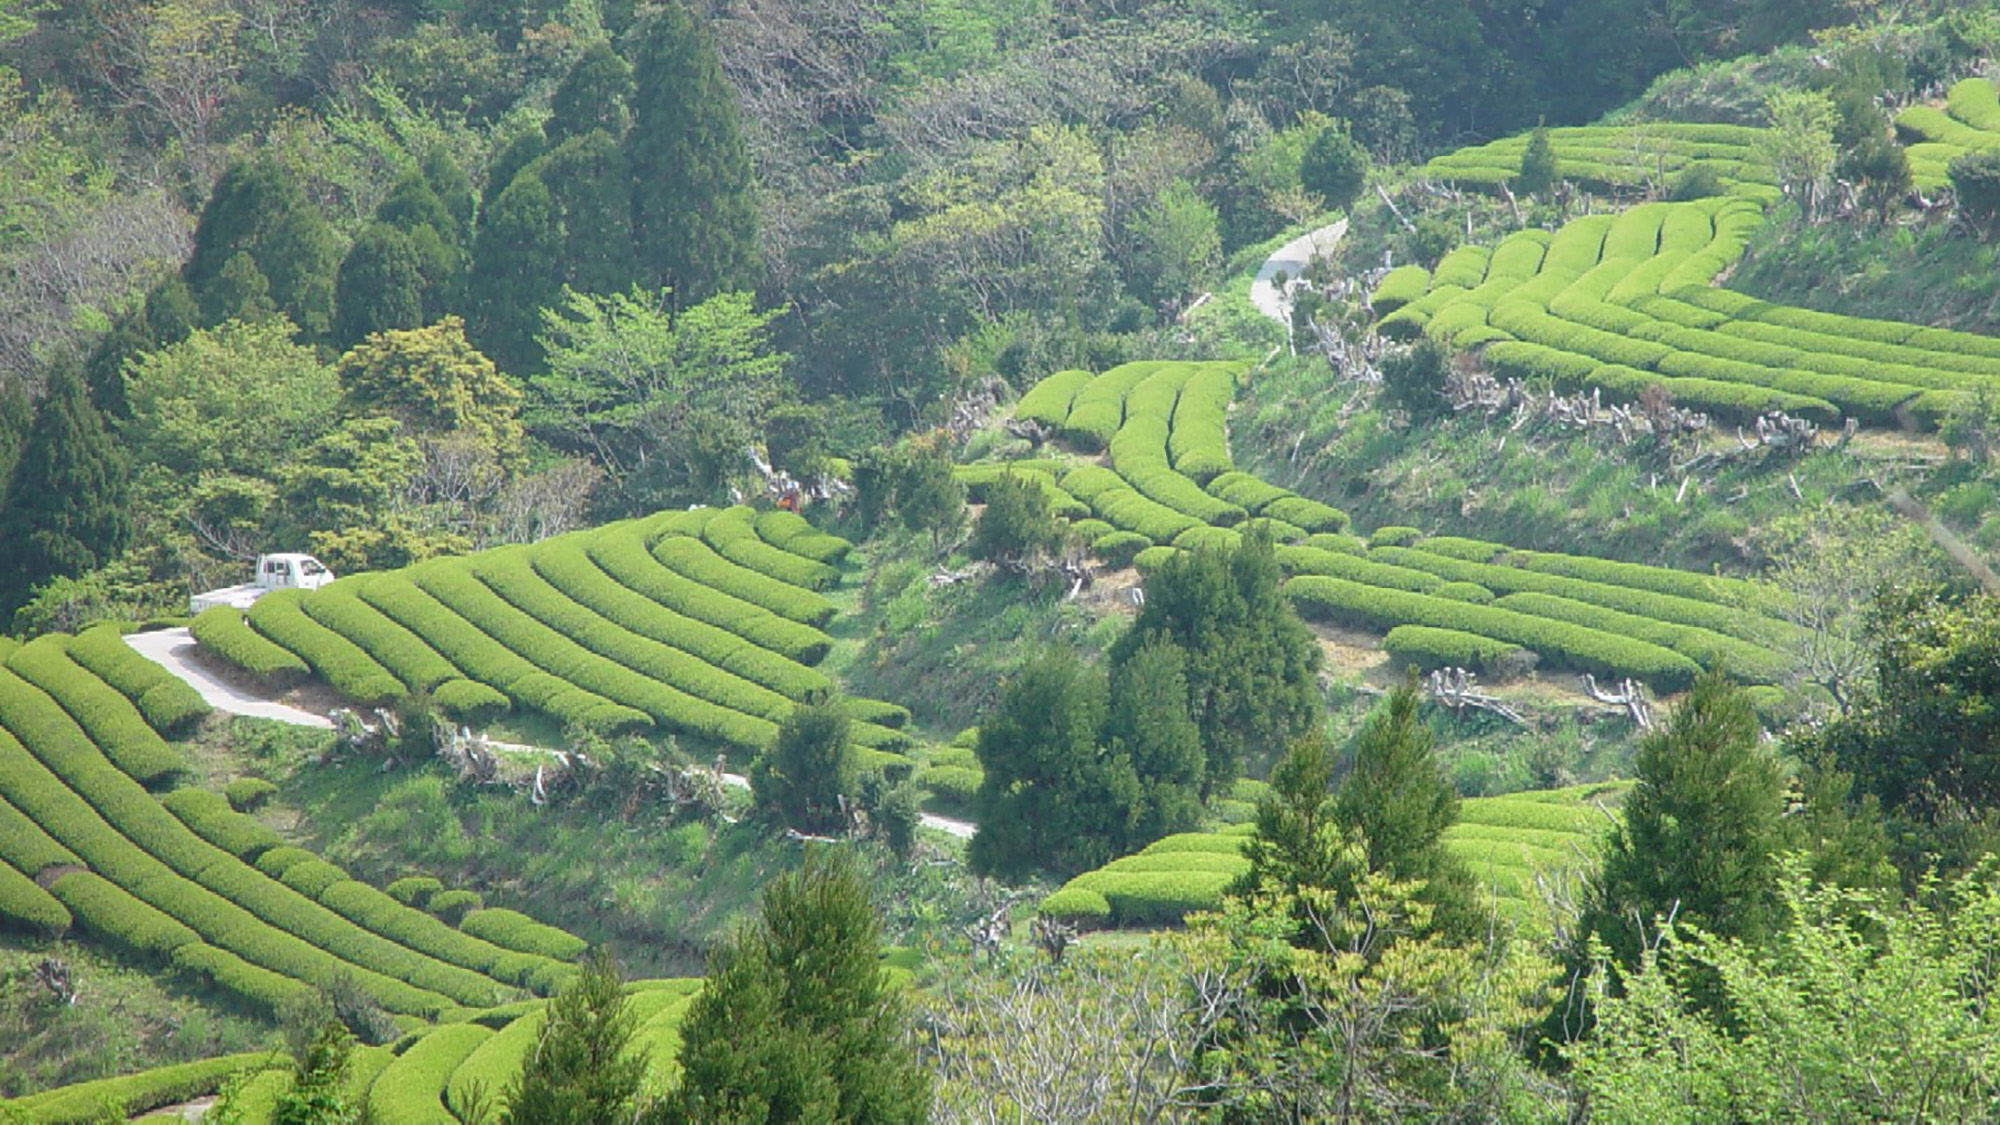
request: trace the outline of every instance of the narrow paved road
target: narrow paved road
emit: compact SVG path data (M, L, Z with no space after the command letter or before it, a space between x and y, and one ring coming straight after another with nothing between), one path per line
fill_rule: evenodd
M330 729L333 724L325 717L252 695L212 675L192 660L197 646L186 627L127 635L126 640L135 650L194 687L211 706L227 713L269 719L290 724ZM924 812L922 824L961 839L969 839L976 833L976 824ZM743 775L723 773L724 784L741 789L749 789L749 780ZM507 748L548 753L545 749L507 743Z
M197 645L187 627L127 635L127 643L142 655L159 664L194 688L213 707L228 713L275 720L289 724L331 729L332 723L327 718L262 697L250 694L212 674L193 660Z
M1300 236L1282 246L1265 261L1253 280L1250 296L1253 306L1262 314L1291 329L1290 303L1286 295L1275 283L1274 278L1281 270L1289 278L1299 277L1315 254L1329 252L1345 235L1348 225L1347 219L1343 219Z

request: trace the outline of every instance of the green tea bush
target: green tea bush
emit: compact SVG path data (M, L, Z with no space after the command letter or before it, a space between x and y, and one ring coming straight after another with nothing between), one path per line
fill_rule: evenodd
M815 627L689 579L656 559L646 548L642 532L629 525L613 525L593 533L582 542L587 555L618 586L692 620L720 628L756 646L806 666L817 664L830 651L831 639ZM831 605L821 599L807 614L831 613Z
M1497 600L1497 606L1627 636L1674 650L1742 682L1767 684L1780 682L1792 672L1796 662L1786 655L1699 627L1671 623L1548 594L1515 592Z
M1091 552L1113 569L1129 566L1138 552L1152 545L1152 541L1140 533L1127 531L1115 531L1095 539L1090 546Z
M438 879L428 876L409 876L392 881L385 889L387 894L402 905L420 909L437 893L444 889Z
M272 1017L280 1017L317 993L313 987L285 975L259 967L228 951L200 942L178 946L169 957L175 970L197 983L229 992L250 1002Z
M1430 593L1445 583L1443 578L1420 569L1392 565L1356 555L1311 547L1286 545L1275 548L1274 557L1288 573L1337 577L1371 585Z
M1208 526L1199 526L1187 530L1174 538L1172 545L1178 549L1190 551L1205 550L1227 552L1236 550L1241 544L1241 534L1231 529Z
M848 698L845 702L845 707L851 717L858 723L870 723L891 729L900 730L907 727L912 717L909 709L901 705L886 701L857 698Z
M1469 538L1448 536L1435 536L1422 539L1410 545L1417 549L1432 553L1479 563L1489 562L1508 549L1504 545Z
M316 861L318 857L303 848L286 845L271 849L259 856L254 865L259 871L273 878L281 878L291 867L310 861Z
M936 799L957 808L969 808L984 778L984 771L976 765L941 765L933 764L918 769L913 777L916 785L931 792Z
M795 512L773 509L756 513L755 528L759 536L774 546L812 561L828 565L839 565L851 551L853 544L843 538L821 531Z
M268 1052L261 1051L210 1058L152 1069L143 1072L70 1085L8 1103L28 1114L28 1119L43 1125L82 1125L104 1121L104 1106L115 1105L134 1116L156 1108L186 1102L216 1093L228 1077L242 1071L254 1070L279 1062Z
M1419 265L1404 265L1391 270L1383 278L1370 297L1370 304L1379 315L1386 316L1421 298L1431 286L1430 272Z
M1429 591L1434 595L1477 604L1489 604L1496 598L1492 591L1476 583L1468 582L1445 582Z
M55 840L40 826L8 802L0 799L0 862L33 878L45 869L63 865L76 865L79 861L73 853ZM11 736L0 735L6 742L11 743Z
M1261 508L1261 514L1292 524L1310 533L1333 533L1343 531L1349 524L1349 518L1345 512L1316 500L1299 496L1287 496L1270 502Z
M149 723L163 735L181 734L211 711L208 705L193 688L131 648L115 625L103 624L85 629L68 643L69 657L134 702Z
M1267 504L1296 495L1290 491L1268 483L1253 475L1239 471L1227 471L1213 478L1206 486L1211 495L1255 513L1260 513Z
M1169 835L1146 846L1139 854L1148 855L1179 852L1207 852L1240 856L1245 838L1238 835L1190 832Z
M1101 870L1080 876L1066 886L1096 892L1104 897L1110 908L1112 923L1120 925L1163 924L1177 922L1191 911L1215 909L1220 903L1223 890L1233 881L1234 875L1218 872L1183 871L1179 872L1114 872Z
M1094 379L1093 373L1072 369L1057 372L1046 377L1025 393L1016 404L1014 416L1023 420L1037 422L1051 428L1059 428L1065 423L1076 395Z
M285 886L305 897L315 899L326 889L349 878L346 872L332 863L314 857L304 861L291 864L276 878Z
M1769 612L1777 608L1782 598L1778 591L1759 582L1749 580L1591 557L1539 551L1508 551L1506 562L1512 566L1604 584L1619 585L1701 601L1720 602L1759 612ZM1454 554L1454 550L1442 546L1447 540L1435 538L1417 544L1417 548L1439 554ZM1480 558L1465 553L1454 556L1477 562L1491 561L1502 549L1496 545L1479 544L1495 548Z
M1203 526L1203 522L1150 498L1128 486L1101 492L1091 502L1094 509L1104 518L1116 526L1138 532L1157 544L1169 543L1177 536L1190 528Z
M1477 245L1463 245L1449 252L1440 261L1432 274L1432 283L1434 287L1454 285L1470 289L1482 283L1485 277L1487 263L1491 253L1489 248Z
M1168 851L1141 854L1117 858L1098 870L1121 873L1202 872L1239 875L1249 870L1250 862L1241 856L1223 852L1188 851L1174 852Z
M524 1061L537 1044L545 1022L545 1005L539 1004L534 1009L497 1027L494 1034L480 1042L451 1072L443 1094L445 1104L462 1116L468 1107L475 1087L482 1085L489 1096L495 1096L506 1089L521 1070Z
M837 583L840 573L831 566L795 555L771 546L757 535L754 524L754 514L747 508L731 508L724 511L708 522L701 537L721 556L760 574L807 590L823 590Z
M182 946L201 941L198 934L183 923L139 899L99 875L88 871L69 871L53 881L48 888L82 927L139 956L164 958Z
M401 902L398 897L352 879L333 884L320 893L319 902L328 909L368 931L438 961L512 984L523 984L530 973L541 967L542 958L531 954L524 957L450 927L428 913ZM434 886L423 897L427 902L442 890Z
M439 563L378 576L361 590L361 598L421 637L466 674L467 678L511 692L509 685L537 671L534 664L499 643L410 580L428 568L449 565Z
M1205 364L1184 386L1173 410L1168 449L1174 469L1200 482L1209 480L1232 469L1227 442L1227 413L1235 394L1238 375L1233 364Z
M471 911L460 920L459 927L462 931L507 949L544 956L559 961L571 961L582 954L588 945L583 940L556 928L545 925L514 911L496 908Z
M344 696L364 705L386 704L404 694L405 685L355 643L308 617L298 605L305 591L276 590L258 599L249 610L248 621L257 632L300 656L314 671Z
M1424 538L1424 534L1416 528L1400 526L1385 526L1376 529L1368 538L1370 547L1397 546L1406 546Z
M651 549L659 562L699 586L708 587L798 623L818 628L833 617L834 606L818 593L773 578L723 557L702 540L687 536L671 535L661 538ZM681 609L693 616L703 616L691 609Z
M460 889L452 889L434 894L426 907L426 911L448 923L455 924L468 913L480 910L484 901L476 892Z
M1072 520L1069 526L1070 535L1074 540L1088 544L1106 535L1112 534L1117 530L1107 521L1094 517Z
M1112 907L1105 896L1095 891L1070 886L1066 886L1045 897L1038 906L1038 913L1043 916L1086 926L1097 926L1109 924Z
M491 724L510 710L510 701L504 693L486 684L462 677L441 682L432 692L432 701L441 713L452 721L480 727Z
M1442 667L1459 667L1491 674L1523 669L1533 665L1533 657L1518 645L1458 630L1416 625L1399 625L1389 630L1383 641L1383 648L1391 656L1393 668L1415 665L1425 672Z
M252 862L264 852L282 844L282 839L275 830L232 808L230 800L222 794L200 789L182 788L159 798L162 804L200 837L235 856Z

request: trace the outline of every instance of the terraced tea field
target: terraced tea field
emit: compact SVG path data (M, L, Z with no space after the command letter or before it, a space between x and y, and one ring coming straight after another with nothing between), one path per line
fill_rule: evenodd
M537 1041L546 1012L544 999L459 1013L452 1021L415 1031L390 1045L358 1047L350 1064L346 1093L352 1103L365 1107L372 1120L399 1125L453 1125L472 1120L480 1105L490 1111ZM260 1053L228 1056L56 1089L5 1104L37 1121L57 1125L96 1121L104 1104L121 1104L137 1114L211 1095L233 1076L241 1083L234 1102L242 1125L269 1125L291 1080L289 1061L281 1055ZM645 1089L656 1094L676 1080L680 1025L701 981L669 979L635 982L627 987L627 1008L636 1030L629 1051L647 1061Z
M244 670L273 680L315 674L354 701L380 704L414 691L428 691L447 715L478 723L515 709L607 731L659 730L742 750L762 750L793 706L831 696L835 683L815 666L828 654L834 604L822 593L840 580L838 565L851 546L790 513L733 508L664 513L519 546L423 563L402 570L349 576L317 591L281 591L257 601L246 616L226 607L199 615L191 627L197 641ZM856 742L880 764L909 743L906 709L889 703L851 700Z
M1712 172L1734 196L1761 202L1775 201L1779 195L1769 161L1758 149L1765 131L1755 127L1720 124L1652 123L1635 126L1585 126L1548 129L1551 149L1557 159L1561 177L1593 191L1618 191L1636 188L1662 189L1673 177L1697 167ZM1446 153L1429 161L1419 171L1426 177L1470 187L1496 189L1515 180L1531 136L1524 133Z
M508 910L482 909L478 896L413 879L380 891L303 849L284 845L277 833L231 806L223 795L195 788L172 788L186 765L163 736L206 711L193 691L126 647L115 631L102 626L75 637L50 633L23 645L6 644L0 675L0 922L50 936L78 932L199 986L212 986L267 1012L344 980L410 1027L529 994L550 995L571 973L583 941Z
M1622 801L1628 783L1613 783L1463 800L1458 822L1445 831L1445 844L1492 896L1499 912L1513 918L1527 917L1537 877L1584 866L1594 859L1598 839L1611 822L1608 809ZM1189 912L1217 909L1225 888L1250 867L1240 852L1252 829L1245 823L1221 831L1168 836L1131 855L1074 878L1042 901L1040 913L1093 926L1157 926L1178 923Z
M1149 571L1182 550L1237 543L1253 527L1271 535L1292 601L1306 616L1386 633L1384 646L1402 662L1498 668L1526 649L1548 667L1641 679L1669 691L1686 685L1701 667L1715 667L1747 683L1770 685L1784 679L1796 630L1776 615L1778 594L1758 583L1575 555L1513 550L1502 544L1424 535L1410 528L1380 527L1365 539L1351 533L1345 513L1231 468L1226 435L1227 406L1242 368L1231 364L1136 363L1091 378L1072 371L1054 374L1021 397L1015 416L1040 422L1083 451L1108 450L1108 465L1073 457L968 465L959 470L975 493L1006 472L1036 481L1098 557Z
M1948 91L1944 108L1920 104L1907 107L1895 117L1895 126L1906 147L1913 179L1918 187L1927 191L1947 186L1949 163L1968 152L1978 149L2000 147L2000 92L1990 80L1974 76L1957 83Z

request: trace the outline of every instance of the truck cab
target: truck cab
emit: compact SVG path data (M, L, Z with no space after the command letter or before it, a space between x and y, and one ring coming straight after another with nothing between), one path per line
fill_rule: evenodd
M189 604L190 613L199 613L206 609L225 605L245 610L264 594L276 589L316 589L333 581L335 577L331 570L310 555L295 553L275 553L259 556L253 582L192 595Z

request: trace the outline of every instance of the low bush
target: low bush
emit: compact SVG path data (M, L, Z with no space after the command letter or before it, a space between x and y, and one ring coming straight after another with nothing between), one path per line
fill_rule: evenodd
M474 1022L438 1026L419 1037L378 1075L367 1091L366 1111L371 1120L408 1125L457 1125L457 1119L444 1104L445 1091L453 1071L495 1032Z
M507 949L544 956L559 961L571 961L582 954L588 945L583 940L557 928L545 925L515 911L497 908L473 910L460 919L459 928L466 933Z
M1250 868L1250 861L1240 855L1219 851L1165 851L1127 856L1113 860L1099 869L1106 872L1129 873L1180 872L1191 871L1240 875Z
M938 801L958 809L969 809L984 778L983 770L977 765L945 765L933 764L917 769L913 781L921 788L929 790Z
M278 786L266 779L254 777L242 777L231 781L224 788L223 794L230 808L243 813L252 812L261 807L278 792Z
M1294 495L1273 500L1261 508L1260 514L1292 524L1310 533L1333 533L1343 531L1350 522L1345 512L1316 500Z
M1370 547L1397 546L1406 546L1424 538L1424 534L1416 528L1400 526L1385 526L1376 529L1368 538Z
M1206 490L1218 498L1241 507L1250 512L1259 513L1269 503L1295 495L1288 490L1268 483L1256 476L1238 471L1223 472L1208 482Z
M232 808L232 801L222 794L196 788L182 788L161 797L161 803L201 838L242 859L253 861L264 852L282 844L282 839L275 830Z
M853 544L842 538L822 531L797 513L780 509L759 511L755 518L755 528L759 536L773 546L818 563L837 566L851 552Z
M192 687L131 648L114 625L102 624L83 630L67 644L70 658L134 702L149 723L159 732L169 736L183 733L211 711L208 705Z
M450 720L474 727L481 727L491 724L510 710L510 701L504 693L486 684L463 678L456 678L441 683L432 692L432 701L441 713Z
M1497 600L1496 606L1572 623L1641 640L1680 652L1707 667L1746 683L1777 683L1789 675L1796 662L1786 655L1706 629L1660 621L1648 617L1542 593L1514 593Z
M1190 528L1204 526L1202 521L1179 512L1127 486L1101 492L1091 502L1094 509L1104 518L1116 526L1140 533L1157 544L1169 543L1177 536Z
M720 555L752 571L795 587L816 591L831 587L838 582L839 572L832 567L773 547L759 537L754 526L755 515L747 508L730 508L708 521L701 538Z
M544 960L539 956L509 951L452 928L431 915L399 900L398 896L349 879L332 885L319 893L320 904L363 929L437 961L518 985ZM431 887L423 896L426 901L441 893L441 887Z
M1430 272L1419 265L1404 265L1391 270L1383 278L1370 297L1370 304L1378 315L1386 316L1419 299L1427 292L1431 281Z
M257 966L226 950L203 943L197 942L180 946L171 953L171 962L175 969L195 982L231 993L249 1001L272 1017L280 1017L317 993L314 987L285 975Z
M1422 592L1435 591L1445 580L1423 570L1392 565L1351 554L1301 546L1280 546L1274 549L1274 557L1287 572L1296 575L1322 575L1342 578L1371 585Z
M392 881L385 889L388 895L401 904L415 908L422 908L432 897L444 889L438 879L428 876L409 876Z
M105 1106L114 1105L135 1116L163 1106L187 1102L216 1093L231 1075L283 1062L268 1052L261 1051L210 1058L156 1068L143 1072L70 1085L18 1100L10 1104L28 1115L27 1119L45 1125L81 1125L103 1121Z
M122 771L144 784L155 784L186 769L185 758L169 746L129 700L73 660L67 652L67 636L51 633L19 647L5 658L6 669L45 692Z
M1116 872L1099 870L1075 878L1066 888L1093 891L1101 895L1109 905L1112 923L1120 925L1163 924L1177 922L1190 912L1215 909L1220 903L1223 891L1234 879L1233 875L1220 872L1187 871L1171 872Z
M289 865L278 878L283 885L310 899L316 899L325 889L350 878L345 871L333 864L316 857Z
M71 871L54 880L47 888L83 928L141 957L166 958L177 948L201 941L199 935L186 925L91 871Z
M1432 274L1432 286L1456 285L1469 289L1483 282L1491 252L1489 248L1469 243L1452 250L1441 259Z
M779 580L727 559L701 540L689 536L669 535L659 540L651 549L657 561L701 587L708 587L798 623L816 628L824 625L834 614L834 606L818 593ZM698 617L692 608L675 607Z
M1384 650L1389 653L1395 669L1413 665L1426 672L1442 667L1458 667L1502 677L1521 674L1536 663L1535 655L1515 644L1453 629L1401 624L1389 630L1383 641Z
M300 607L309 618L348 639L396 678L407 691L424 691L460 675L460 671L422 638L358 597L357 592L373 575L347 577L298 599Z
M845 708L852 719L859 723L869 723L892 729L899 730L906 728L912 717L909 709L899 704L878 700L850 697L844 701Z
M1476 583L1466 582L1445 582L1430 591L1434 595L1477 604L1490 604L1495 597L1492 591Z
M0 865L9 866L32 878L46 869L62 865L76 865L79 861L73 853L55 840L39 825L7 801L0 801ZM0 739L12 744L11 736L0 735Z
M1090 927L1108 924L1111 914L1111 906L1106 897L1098 892L1077 887L1066 886L1045 897L1038 906L1038 913L1043 916Z
M1242 536L1232 529L1208 526L1201 526L1189 529L1174 538L1172 545L1178 549L1190 551L1205 550L1228 552L1236 550L1241 544Z
M537 1005L534 1009L498 1026L494 1034L482 1042L451 1072L444 1094L445 1103L463 1118L475 1086L483 1086L489 1096L504 1091L522 1069L523 1062L536 1045L545 1022L546 1005Z
M1152 545L1152 541L1139 533L1127 531L1114 531L1094 540L1090 545L1090 551L1107 565L1115 569L1131 565L1133 558L1141 551Z
M261 872L273 878L281 878L286 871L298 864L319 859L313 853L295 846L286 845L271 849L259 856L254 865Z
M455 924L467 914L482 909L483 901L480 895L470 890L454 889L440 892L433 895L425 908L430 913L448 923Z

